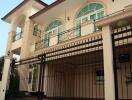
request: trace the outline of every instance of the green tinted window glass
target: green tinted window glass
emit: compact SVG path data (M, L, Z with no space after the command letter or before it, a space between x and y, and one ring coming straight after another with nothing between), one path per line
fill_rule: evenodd
M36 25L34 26L33 35L37 36L38 26L39 25Z
M81 28L79 26L76 30L76 37L79 37L81 34Z
M98 10L104 7L100 4L101 5L97 5L96 8L96 10Z
M44 42L44 47L48 47L49 45L49 40L50 39L46 38L42 41Z
M104 11L100 12L97 14L98 19L103 18L104 14Z
M83 23L87 22L88 18L87 20L87 17L86 17L82 19L82 23Z
M47 33L50 35L52 35L52 32Z
M95 20L96 18L96 14L94 14L90 16L90 20Z
M91 3L93 4L89 4L89 10L95 10L97 5L99 4L95 3Z
M64 36L63 32L63 28L61 27L60 27L58 29L58 43L61 43L63 40L63 34Z
M49 34L45 34L43 42L44 43L44 47L48 47L49 45Z
M88 14L92 12L100 9L103 8L103 5L102 5L98 3L92 3L90 4L89 4L82 9L79 13L77 17L78 18Z
M50 36L54 35L58 35L59 32L61 32L63 31L59 29L59 26L63 25L61 24L63 23L59 20L56 20L54 21L50 24L49 25L46 30L47 33L48 31L48 34L46 34L43 41L44 43L44 47L48 47L49 45ZM58 30L57 28L58 26Z
M63 30L60 26L58 29L58 33L61 33Z
M49 25L46 29L46 31L48 31L57 27L63 24L62 23L60 20L56 20L50 24Z
M53 35L56 35L58 33L58 29L57 29L53 31Z
M79 26L81 25L81 20L79 20L81 19L77 20L76 25Z

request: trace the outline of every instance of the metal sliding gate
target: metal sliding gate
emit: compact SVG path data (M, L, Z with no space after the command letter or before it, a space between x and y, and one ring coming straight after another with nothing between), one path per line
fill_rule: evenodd
M102 35L100 34L95 36L87 38L84 39L73 43L67 44L65 44L65 46L52 49L52 50L46 52L46 68L45 81L45 85L44 89L46 97L51 98L49 99L55 98L58 100L68 99L69 100L84 100L82 99L91 100L100 100L104 99L104 79L103 60L103 54L102 39Z
M102 36L101 34L97 34L92 37L85 38L81 40L69 44L65 44L65 46L59 47L54 48L49 51L48 51L41 55L31 58L24 60L19 61L19 62L18 66L17 63L18 69L20 65L31 64L37 64L40 66L39 69L39 81L37 85L38 87L36 91L37 93L38 91L38 100L46 100L48 99L53 100L51 99L60 100L92 100L104 100L104 82L103 53L103 49ZM27 78L27 81L31 82L30 78ZM29 91L27 92L31 92L33 91Z
M116 95L118 99L119 100L132 100L132 94L131 96L132 92L132 25L129 25L127 26L114 29L113 30L112 39L113 37L113 42L114 58L114 67L115 71L116 89L117 90L116 93L117 93Z

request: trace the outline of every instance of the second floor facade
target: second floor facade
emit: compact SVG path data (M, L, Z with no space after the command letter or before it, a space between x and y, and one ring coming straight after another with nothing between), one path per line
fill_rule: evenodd
M59 45L61 45L75 40L80 39L87 36L91 36L93 34L97 34L101 33L102 27L97 27L100 25L97 25L100 20L101 26L105 25L105 22L110 24L111 26L112 27L121 26L126 23L122 21L123 22L116 23L116 21L121 20L120 16L118 15L122 14L122 15L127 18L131 12L132 10L132 1L130 0L78 0L58 0L56 1L50 5L43 7L38 6L40 5L36 5L41 8L39 10L34 12L24 18L17 17L19 18L14 21L18 22L19 20L20 24L18 25L18 33L20 34L13 34L12 37L12 45L10 49L13 51L14 50L16 51L14 52L22 51L21 48L23 45L28 51L29 49L29 53L33 53L48 49L49 48L53 48ZM11 19L11 24L13 24L13 15ZM15 31L14 29L14 33L16 33L17 27ZM30 12L33 12L33 9L31 9ZM128 14L128 16L125 16L125 14ZM19 27L19 25L22 26L22 28ZM18 16L22 16L21 14ZM21 42L24 41L26 42Z

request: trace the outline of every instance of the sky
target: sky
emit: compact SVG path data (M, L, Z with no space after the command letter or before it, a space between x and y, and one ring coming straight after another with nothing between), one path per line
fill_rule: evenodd
M1 0L0 7L0 57L6 54L5 53L5 52L7 44L8 37L8 33L10 29L10 24L7 23L1 20L1 18L14 8L23 1L21 0ZM48 4L50 4L56 0L41 0Z

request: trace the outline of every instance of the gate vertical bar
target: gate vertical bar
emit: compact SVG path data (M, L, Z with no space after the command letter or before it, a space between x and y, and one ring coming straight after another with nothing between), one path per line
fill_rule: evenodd
M10 67L11 71L10 80L9 87L9 91L10 89L11 95L12 95L14 91L15 91L13 87L14 76L15 72L14 74L15 63L15 59L12 59L11 66L10 64L11 69Z
M45 71L45 61L46 55L44 54L41 59L42 61L41 68L42 66L42 83L41 92L43 92L44 85L44 81Z
M44 54L42 55L40 55L38 56L41 61L40 64L40 73L39 78L39 82L38 86L39 84L38 89L38 100L43 100L43 95L45 94L42 94L43 92L44 81L45 69L45 59L46 55Z
M38 100L40 100L40 96L41 92L40 94L41 90L41 83L42 71L42 67L41 66L42 62L41 60L40 67L39 78L38 91Z

